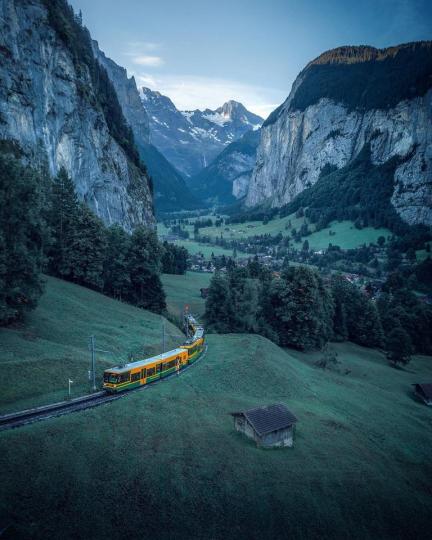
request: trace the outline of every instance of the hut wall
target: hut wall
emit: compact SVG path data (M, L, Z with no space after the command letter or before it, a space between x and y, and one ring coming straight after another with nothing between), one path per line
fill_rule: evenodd
M284 446L291 447L293 446L293 426L272 432L256 440L261 446L268 447L280 447Z
M256 435L252 427L249 423L244 417L238 416L234 418L234 421L235 429L243 433L250 438L256 440Z

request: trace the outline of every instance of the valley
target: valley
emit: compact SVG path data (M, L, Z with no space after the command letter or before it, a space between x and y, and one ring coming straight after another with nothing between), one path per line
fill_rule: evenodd
M0 0L0 417L0 540L100 539L209 540L401 540L427 537L432 513L432 256L432 23L432 8L406 3L401 9L382 3L313 5L291 2L205 2L164 0L158 3L69 0ZM49 404L48 410L22 411ZM347 41L381 46L342 44Z

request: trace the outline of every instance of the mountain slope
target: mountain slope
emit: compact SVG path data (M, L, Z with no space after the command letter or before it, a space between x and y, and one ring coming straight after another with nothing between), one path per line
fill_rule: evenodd
M183 210L192 210L202 207L201 201L192 194L183 177L175 168L161 153L154 145L142 143L138 145L139 152L144 162L153 181L154 189L154 201L156 212L169 212Z
M420 42L380 50L369 47L344 47L325 53L309 64L298 76L287 100L264 122L256 163L246 197L246 206L265 203L277 208L291 201L306 188L315 183L326 165L341 168L353 160L366 144L370 144L372 165L379 165L397 156L402 159L394 174L394 186L391 202L404 221L411 224L421 223L432 224L432 63L432 42Z
M139 224L154 225L152 198L148 177L140 165L137 151L118 102L118 98L105 72L94 59L90 36L65 0L0 0L0 48L1 52L0 71L0 139L17 140L23 152L23 158L34 165L46 166L53 176L64 165L74 181L78 195L107 223L119 223L129 231Z
M323 358L320 352L304 354L282 349L258 335L209 335L207 354L188 370L112 403L0 433L0 487L1 515L5 538L64 539L90 538L140 538L145 524L145 536L152 539L335 538L420 538L429 525L431 509L430 410L413 399L411 383L432 378L430 357L414 357L409 370L390 369L384 354L347 343L329 345L337 354L337 365L323 370L315 365ZM62 400L67 392L67 379L71 377L73 396L88 388L87 371L89 363L88 334L95 333L97 347L114 353L97 353L98 383L103 370L131 352L153 353L161 351L161 317L76 286L50 278L40 305L22 328L0 329L0 364L2 369L0 405L3 410L44 402L46 397ZM230 413L272 403L284 403L298 418L293 448L265 451L235 431ZM165 321L169 348L184 339L176 327ZM175 493L167 505L167 493Z
M149 118L150 126L150 142L186 177L192 176L204 168L230 143L238 139L247 131L254 129L258 129L262 122L261 118L246 110L243 105L234 101L230 101L214 111L207 109L203 111L179 111L168 97L147 88L142 88L142 101Z
M36 309L29 313L21 327L0 328L0 366L5 376L0 381L0 411L14 410L63 399L65 391L65 372L74 381L73 390L75 396L88 391L87 371L89 363L88 339L94 333L97 347L108 352L97 354L97 378L100 385L103 370L127 359L130 352L136 355L151 355L160 353L162 327L161 316L116 300L81 286L44 275L46 282L45 290ZM180 331L166 320L167 347L176 347L184 338ZM28 385L28 379L38 381L38 385ZM8 383L13 376L15 385ZM19 369L25 364L25 371Z
M93 51L99 62L104 66L117 93L122 110L127 122L132 129L136 145L142 160L145 164L154 186L154 202L156 211L170 211L182 209L194 209L201 205L190 192L182 176L150 142L150 136L149 119L141 101L134 77L128 78L126 69L118 65L101 51L97 42L93 40Z
M230 204L245 196L251 175L256 159L256 153L260 138L260 130L253 130L245 133L241 138L227 146L214 160L211 164L196 175L188 180L188 184L195 195L209 204Z

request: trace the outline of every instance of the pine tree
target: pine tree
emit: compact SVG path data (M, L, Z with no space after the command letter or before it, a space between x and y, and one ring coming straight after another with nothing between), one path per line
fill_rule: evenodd
M332 280L331 286L332 294L335 304L335 310L333 320L334 334L343 339L348 339L358 344L369 347L377 347L382 346L384 339L384 335L379 313L375 304L360 290L341 276L335 276Z
M116 298L121 299L127 296L131 284L128 269L128 254L130 247L130 235L125 232L123 228L118 225L113 225L107 229L106 236L107 246L103 268L103 272L104 292Z
M18 160L11 156L0 155L0 324L6 324L22 317L25 312L34 308L42 292L42 284L40 273L44 260L43 247L46 242L47 230L42 211L45 205L45 195L43 189L44 184L40 175L31 169L20 164Z
M330 292L325 288L318 273L307 267L292 267L283 272L281 278L274 279L269 290L269 304L267 308L267 321L279 337L279 343L283 346L290 346L301 350L317 348L321 348L330 338L332 334L333 302Z
M162 312L166 307L165 296L159 275L161 267L161 258L162 252L155 233L139 226L133 233L131 237L131 243L128 255L128 268L131 284L130 290L128 294L128 299L136 305L145 309L149 309L157 313Z
M412 344L408 334L401 326L397 326L389 332L386 341L387 358L395 365L401 364L404 365L408 364L411 358L412 350Z
M106 254L106 240L104 226L101 220L84 204L80 204L78 217L75 226L74 234L70 244L70 251L68 257L72 265L69 277L72 281L96 290L101 290L103 287L103 267Z
M208 295L206 303L204 319L205 319L208 331L223 333L230 332L229 307L229 291L228 280L220 272L216 272L213 277L210 283Z
M51 193L51 203L48 217L51 230L52 240L51 246L49 252L49 269L51 274L67 279L72 279L74 260L72 252L72 245L75 239L79 213L80 208L74 185L63 166L53 181Z

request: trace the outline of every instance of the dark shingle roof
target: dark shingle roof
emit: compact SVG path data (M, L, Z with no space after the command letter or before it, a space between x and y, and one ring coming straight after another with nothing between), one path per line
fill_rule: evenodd
M260 407L236 413L231 413L234 415L244 415L256 432L257 434L261 436L276 430L283 429L292 425L297 422L297 418L282 404L273 404L264 407Z
M431 399L432 399L432 383L429 383L425 384L415 384L416 390L420 389L420 390L424 395L426 398Z

